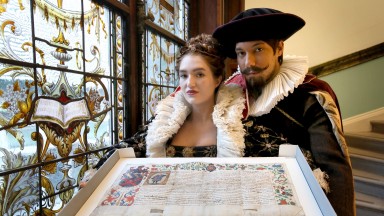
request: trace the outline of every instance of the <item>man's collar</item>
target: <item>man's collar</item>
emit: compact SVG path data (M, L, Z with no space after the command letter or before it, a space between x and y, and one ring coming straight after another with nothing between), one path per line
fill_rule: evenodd
M296 87L303 83L305 77L308 71L308 61L307 57L297 56L285 56L278 75L269 83L264 87L262 92L258 99L255 101L250 102L249 94L248 93L245 80L239 70L226 80L225 83L226 85L231 84L235 84L241 86L244 90L247 103L243 114L244 119L249 115L256 116L260 116L269 113L276 104L290 93L292 93Z
M308 58L301 56L285 56L279 72L273 80L264 87L261 94L256 101L249 105L249 115L256 116L260 116L269 113L276 104L290 93L292 93L296 87L303 83L305 76L308 71Z

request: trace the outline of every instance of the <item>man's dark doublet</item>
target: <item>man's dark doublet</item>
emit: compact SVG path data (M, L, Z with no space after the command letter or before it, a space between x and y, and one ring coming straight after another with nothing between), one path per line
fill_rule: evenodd
M349 158L348 156L343 154L343 150L335 135L333 126L329 116L326 110L319 102L316 96L317 93L321 92L333 98L336 110L334 112L339 112L337 99L334 93L328 84L312 76L307 75L304 83L300 85L291 93L278 102L276 106L272 108L269 113L259 116L249 116L243 120L244 127L246 131L245 142L246 144L245 157L263 157L278 156L279 145L287 143L299 145L309 164L313 170L318 168L328 176L328 180L330 192L326 194L338 215L353 215L354 209L354 193L352 173Z

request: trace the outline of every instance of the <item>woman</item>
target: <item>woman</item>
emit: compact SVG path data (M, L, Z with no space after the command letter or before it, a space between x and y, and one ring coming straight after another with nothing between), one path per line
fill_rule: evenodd
M152 157L243 157L244 143L244 131L241 120L245 100L241 89L234 85L225 86L221 84L224 78L224 56L221 55L221 48L217 41L209 35L203 34L189 40L185 46L180 49L180 54L176 61L176 71L179 76L179 86L174 93L163 100L157 105L155 118L150 124L148 128L148 134L146 137L146 156Z
M242 157L245 148L244 139L245 132L242 125L243 111L245 107L245 101L243 90L236 84L223 85L224 73L224 57L221 50L221 46L211 35L201 34L189 40L181 49L176 61L176 71L179 77L179 86L174 93L159 102L156 108L155 117L148 126L144 127L132 137L112 147L110 151L103 156L94 168L99 168L110 155L118 148L133 147L136 157Z
M115 150L119 148L133 147L137 157L243 157L245 146L244 141L245 131L242 124L243 112L245 108L245 100L242 88L235 84L222 84L224 77L224 61L225 57L221 55L221 45L209 35L202 34L190 39L181 49L176 61L176 68L179 78L179 86L174 93L159 102L156 108L155 117L151 122L148 127L144 127L132 137L112 147L99 161L94 168L98 169ZM89 169L80 184L84 188L87 180L95 173L95 169Z

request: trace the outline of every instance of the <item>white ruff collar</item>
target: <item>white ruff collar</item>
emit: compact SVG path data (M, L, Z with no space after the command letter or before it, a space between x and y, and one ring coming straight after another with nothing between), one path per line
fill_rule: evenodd
M256 116L260 116L269 113L276 104L290 93L292 93L296 87L303 83L305 76L308 71L308 58L301 56L285 56L279 72L273 80L264 87L261 94L255 102L249 105L249 115ZM248 103L249 103L248 92L247 92Z

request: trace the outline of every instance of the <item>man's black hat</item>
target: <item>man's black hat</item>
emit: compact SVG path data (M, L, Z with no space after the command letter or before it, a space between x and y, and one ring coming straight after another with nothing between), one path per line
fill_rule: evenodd
M215 38L223 45L227 56L231 58L236 58L235 47L237 42L273 39L277 39L286 40L305 25L305 21L301 18L293 14L285 13L274 9L266 8L252 8L240 13L229 22L219 27L214 31L213 36Z

